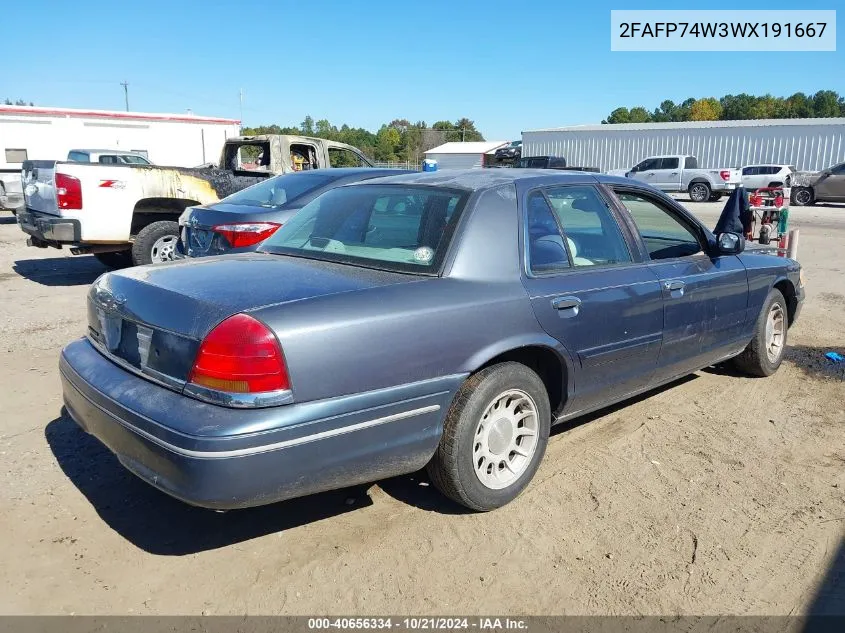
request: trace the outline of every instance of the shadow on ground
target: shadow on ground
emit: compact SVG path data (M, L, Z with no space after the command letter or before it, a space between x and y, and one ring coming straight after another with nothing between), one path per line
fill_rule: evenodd
M89 501L106 524L139 548L156 555L179 556L225 547L272 533L282 533L286 530L371 506L373 502L367 492L371 485L357 486L255 508L222 513L190 506L159 491L127 471L110 451L96 439L79 428L63 409L60 416L46 426L45 437L62 471ZM417 508L450 514L465 512L461 507L441 496L422 472L379 482L378 486L388 495Z
M804 631L806 633L812 633L824 631L843 631L845 626L845 538L841 538L837 553L833 558L832 562L816 591L813 601L808 610L810 618Z
M71 286L91 284L98 276L108 270L92 256L76 256L74 257L59 257L39 259L18 260L14 262L13 269L15 273L30 280L45 286Z
M106 524L139 548L156 555L177 556L221 548L272 533L280 533L289 529L356 510L372 504L365 487L355 487L256 508L222 513L187 505L166 495L131 474L103 444L80 429L62 409L62 414L46 426L45 437L61 469L89 501Z
M13 215L2 215L0 218L0 225L11 225L17 223L17 218Z

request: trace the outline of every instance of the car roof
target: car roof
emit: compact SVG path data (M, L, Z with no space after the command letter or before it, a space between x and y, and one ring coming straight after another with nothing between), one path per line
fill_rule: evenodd
M79 149L72 149L68 151L70 152L92 153L99 154L108 154L127 155L144 156L139 152L129 151L125 150L113 149L94 149L83 148Z
M502 185L522 183L526 186L554 184L577 184L601 182L611 184L632 184L631 179L592 172L565 171L541 169L477 169L439 170L435 172L415 172L369 180L365 184L403 184L462 189L472 191L495 188ZM358 186L359 182L349 186Z

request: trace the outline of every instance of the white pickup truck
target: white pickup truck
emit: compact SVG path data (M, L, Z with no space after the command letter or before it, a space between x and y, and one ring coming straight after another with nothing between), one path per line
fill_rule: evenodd
M69 161L25 161L21 173L25 205L17 213L18 225L28 236L27 245L43 248L68 246L73 254L92 253L106 266L115 267L156 263L173 259L179 232L178 217L189 207L212 203L276 174L329 167L373 166L358 149L344 144L317 138L281 135L230 138L224 145L219 164L193 168L169 167L125 163L105 164Z
M729 193L740 185L742 176L740 169L728 168L700 169L696 156L686 155L663 155L646 158L627 172L624 176L645 182L666 192L687 192L693 202L717 201L724 193Z

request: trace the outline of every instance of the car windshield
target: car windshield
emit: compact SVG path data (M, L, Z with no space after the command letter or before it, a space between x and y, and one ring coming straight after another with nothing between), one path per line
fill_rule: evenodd
M280 208L302 196L328 183L336 177L328 173L296 173L282 175L270 178L227 197L220 201L228 204L250 206L258 206L268 208Z
M369 184L341 187L328 191L305 206L286 224L262 245L261 251L340 262L403 272L436 273L443 261L449 241L469 193L452 189L399 185L382 185Z

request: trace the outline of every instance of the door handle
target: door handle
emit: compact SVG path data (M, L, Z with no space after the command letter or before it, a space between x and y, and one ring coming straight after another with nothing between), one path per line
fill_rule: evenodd
M673 298L677 298L682 297L684 293L685 283L680 280L665 281L663 285Z
M672 176L675 176L679 174L677 172L673 172L669 174Z
M577 314L581 304L581 300L579 298L571 296L563 296L559 297L555 297L551 302L553 308L560 311L571 310L576 314Z

